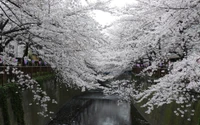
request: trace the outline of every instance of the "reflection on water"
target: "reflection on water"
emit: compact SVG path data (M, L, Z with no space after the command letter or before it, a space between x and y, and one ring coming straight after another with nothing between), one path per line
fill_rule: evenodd
M78 117L74 120L74 124L72 125L131 125L130 107L130 104L124 102L120 104L116 101L110 100L93 100L91 105L89 107L85 108L83 112L80 113Z
M149 125L141 116L140 113L148 120L152 125L198 125L200 120L200 101L197 102L188 107L186 113L184 117L176 116L174 112L177 108L181 108L180 106L174 103L157 108L156 107L150 115L143 113L147 110L139 107L143 104L136 104L137 110L134 106L124 101L121 105L118 104L116 96L102 96L102 94L81 94L79 90L68 89L62 84L56 84L53 82L45 82L43 85L43 89L46 90L48 95L52 98L56 99L58 102L58 104L49 104L49 108L51 111L58 112L60 108L64 106L64 104L68 104L70 99L76 95L82 95L77 97L71 106L78 106L74 108L79 108L75 114L76 117L71 121L70 125ZM40 107L34 104L30 106L29 105L32 101L33 95L28 91L23 92L23 104L25 115L25 119L26 125L44 125L49 122L49 118L44 118L37 114L38 111L40 111ZM64 123L58 124L57 120L54 125L68 125ZM73 109L71 108L67 110L63 112L69 112ZM190 117L191 121L186 120ZM141 112L138 114L137 109ZM80 109L80 106L85 107ZM192 110L196 111L193 114ZM64 119L68 122L69 120ZM184 106L184 110L186 109ZM59 118L62 119L62 117Z
M64 84L56 84L52 81L49 81L42 84L42 89L45 90L50 97L57 100L58 104L54 104L50 103L48 105L48 109L56 113L57 114L61 113L60 117L58 117L52 125L133 125L131 124L138 125L147 125L144 120L137 111L137 110L132 107L129 102L122 102L118 103L118 98L115 96L105 96L98 92L88 93L81 93L80 90L70 89L65 87ZM22 92L22 97L23 103L22 101L24 112L24 119L26 125L46 125L47 123L51 123L49 118L44 118L36 113L41 111L40 106L36 105L33 101L33 97L32 93L28 90ZM12 125L16 125L13 118ZM66 122L71 124L65 124L65 121L68 121ZM73 113L73 117L69 116ZM51 115L55 117L55 114Z
M117 96L106 96L100 93L94 93L90 92L92 93L85 93L67 102L60 110L56 115L54 119L47 124L50 125L136 125L134 124L141 125L147 125L146 121L141 117L135 108L133 109L132 105L128 102L119 102Z
M51 125L149 125L143 118L140 114L141 113L152 125L200 125L200 100L188 107L183 107L174 103L157 108L156 107L150 115L143 113L147 110L139 107L146 102L142 102L141 104L135 104L136 108L131 104L127 102L123 102L122 101L120 105L117 100L118 100L117 96L105 96L98 92L88 93L81 93L80 90L70 89L65 87L64 84L56 84L52 81L42 83L42 88L46 91L49 96L57 100L58 104L53 104L49 103L48 106L49 109L57 114L62 114L57 116L59 117L55 117L54 122L49 122L50 118L44 118L36 113L40 111L40 107L33 103L33 94L29 91L25 91L22 93L23 97L23 102L22 102L24 110L24 116L26 125L45 125L48 123L53 123ZM185 111L188 111L183 115L179 113L179 116L176 116L174 112L178 108ZM11 118L11 125L17 125L15 121L13 115ZM0 115L0 124L2 124L2 118ZM12 114L12 111L9 111L9 114ZM141 111L138 114L137 110ZM0 108L0 114L2 112ZM189 117L190 121L187 121ZM32 103L32 105L28 104Z

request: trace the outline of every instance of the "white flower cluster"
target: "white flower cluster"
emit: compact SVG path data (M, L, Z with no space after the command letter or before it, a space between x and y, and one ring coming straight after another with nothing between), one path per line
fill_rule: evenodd
M132 98L130 97L132 96L134 91L133 86L133 85L130 81L126 80L116 80L118 81L113 81L110 85L112 86L109 88L105 88L104 90L104 94L112 95L116 95L120 97L118 98L121 100L127 101L131 101Z
M41 107L41 111L37 113L45 117L47 117L50 115L48 114L53 114L53 112L52 111L48 111L48 107L47 103L50 102L56 104L57 104L57 101L55 99L51 99L47 94L46 92L42 90L40 84L38 84L38 82L34 80L28 75L24 75L24 73L15 68L13 68L12 73L13 73L17 76L17 80L16 82L18 86L18 88L22 90L22 91L27 90L31 90L31 91L33 95L33 100L35 103L37 105ZM33 103L28 104L31 106L32 104ZM15 82L15 80L12 81Z

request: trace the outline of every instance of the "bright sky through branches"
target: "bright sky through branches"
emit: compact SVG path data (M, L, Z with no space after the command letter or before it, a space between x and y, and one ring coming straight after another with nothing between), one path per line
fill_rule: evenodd
M104 25L102 26L108 25L117 19L118 18L109 13L104 11L99 10L95 10L93 15L93 18L102 25ZM137 0L112 0L110 4L110 7L119 8L126 7L126 5L136 4L138 3Z
M136 4L139 2L136 0L112 0L111 4L109 4L113 7L121 8L126 6L127 5Z
M111 14L110 13L99 10L95 10L94 12L93 10L93 16L92 17L99 23L103 26L108 25L117 19L116 18L116 17Z

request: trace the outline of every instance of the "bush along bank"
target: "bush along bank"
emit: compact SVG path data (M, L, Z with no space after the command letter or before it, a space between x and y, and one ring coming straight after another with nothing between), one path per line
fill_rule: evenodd
M34 81L35 79L41 86L42 83L51 79L54 79L55 78L55 74L51 73L43 73L42 75L36 74L33 76Z

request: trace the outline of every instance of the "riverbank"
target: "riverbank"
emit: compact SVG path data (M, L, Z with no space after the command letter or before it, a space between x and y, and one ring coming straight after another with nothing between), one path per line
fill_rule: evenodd
M24 118L24 107L22 103L23 99L21 90L18 87L16 83L7 83L2 86L0 86L0 125L25 125ZM40 84L48 80L53 79L55 78L55 74L47 73L43 73L43 75L36 75L32 78L35 80Z

